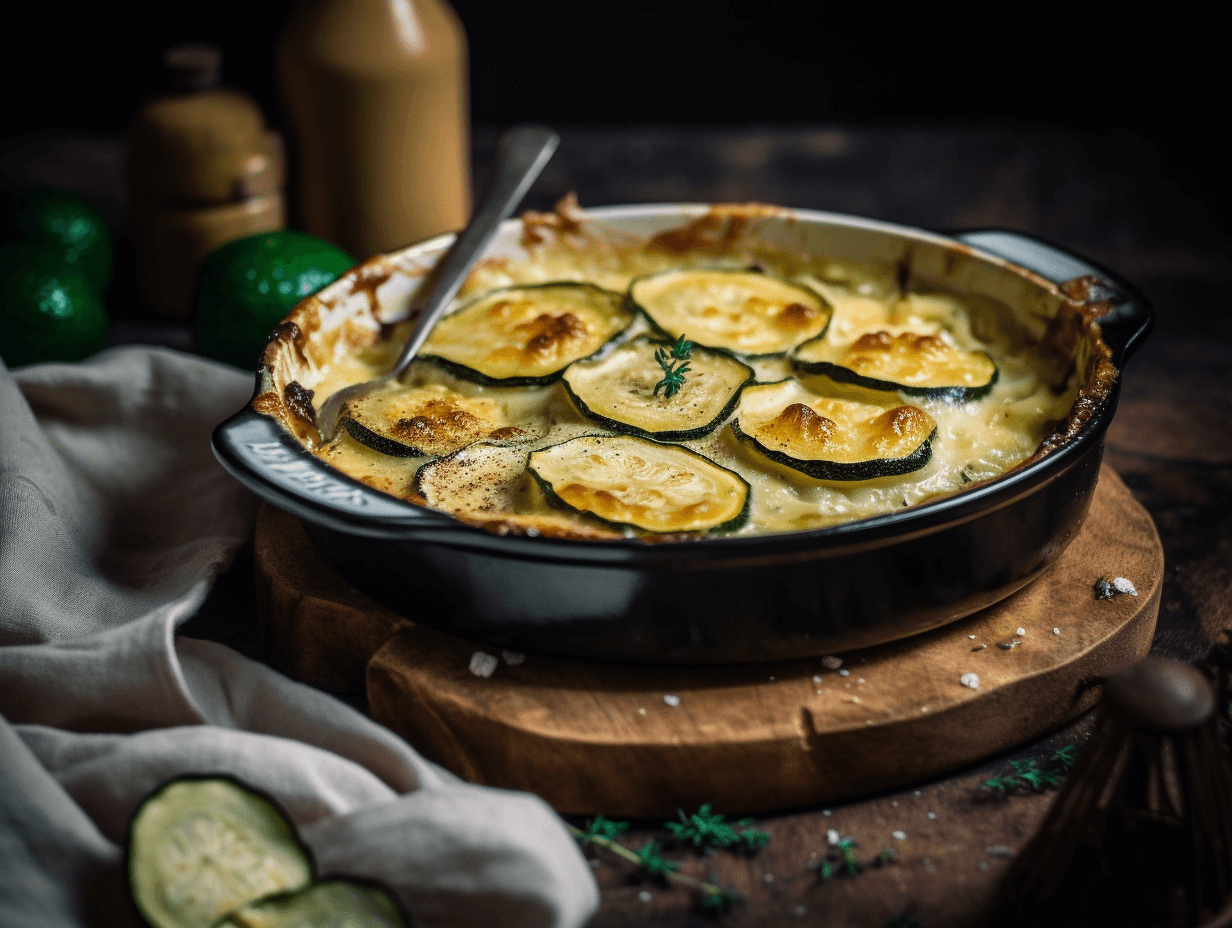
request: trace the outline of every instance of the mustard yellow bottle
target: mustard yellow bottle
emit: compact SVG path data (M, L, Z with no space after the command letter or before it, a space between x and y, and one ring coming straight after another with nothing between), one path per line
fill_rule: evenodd
M292 149L299 224L306 232L331 241L362 259L465 224L469 211L469 132L465 35L455 13L443 0L302 0L283 27L276 50L277 77Z
M137 113L129 129L126 163L130 228L134 246L139 297L157 312L176 319L189 317L197 273L204 259L216 248L237 238L285 227L282 144L277 135L268 131L258 105L241 92L219 86L222 53L212 46L192 45L170 49L165 57L175 90L148 100Z

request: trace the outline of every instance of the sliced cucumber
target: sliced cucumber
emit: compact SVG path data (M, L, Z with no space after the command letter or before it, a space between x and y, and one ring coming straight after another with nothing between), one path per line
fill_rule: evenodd
M423 466L416 475L414 489L432 508L451 514L478 517L492 517L513 513L518 489L526 472L528 449L515 444L479 442Z
M894 335L885 330L863 334L842 353L823 338L817 338L803 344L794 352L793 365L803 373L824 375L835 381L850 383L873 390L894 391L907 395L953 402L966 402L978 399L990 392L998 377L998 369L987 353L958 351L936 335L906 332Z
M685 334L699 344L747 356L780 354L824 332L833 311L825 299L814 291L765 273L723 268L675 268L638 277L629 285L629 300L661 330L675 339Z
M769 459L817 479L836 481L858 481L909 473L924 467L931 458L931 442L936 432L936 423L928 414L913 406L887 407L812 394L794 380L745 387L731 427L735 436Z
M503 404L488 397L467 397L442 385L411 387L394 384L344 405L339 415L348 434L357 441L383 454L399 457L431 456L448 454L479 439L501 440L536 434L534 424L522 423L515 425L507 415Z
M664 378L664 370L655 359L656 350L670 350L671 346L643 335L615 349L601 359L574 363L564 372L563 381L569 395L582 414L616 431L645 436L664 441L682 441L701 437L717 428L734 409L740 390L753 376L752 369L729 355L694 346L687 360L688 369L683 386L670 399L663 390L656 395L656 387Z
M699 532L737 528L747 517L751 489L742 477L685 448L631 436L583 436L531 453L527 467L541 484L548 498L568 507L591 514L607 522L634 527L656 533Z
M208 928L225 915L266 896L303 889L312 882L313 866L286 819L272 802L227 778L179 779L158 790L139 807L130 825L128 866L131 895L138 909L153 928Z
M397 904L386 890L349 881L333 879L319 882L298 893L269 899L240 909L218 924L218 928L407 928L410 919L404 919Z
M623 295L588 284L572 282L555 282L538 285L504 288L490 292L471 301L438 322L419 356L443 365L461 377L483 383L512 386L542 384L554 381L569 364L595 353L633 321L633 313L625 307Z

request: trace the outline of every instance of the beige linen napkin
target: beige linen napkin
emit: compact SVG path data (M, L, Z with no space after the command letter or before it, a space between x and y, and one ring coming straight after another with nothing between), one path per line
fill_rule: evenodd
M79 364L41 364L10 373L0 362L0 875L0 925L136 925L125 891L122 862L127 823L143 797L165 780L186 773L228 773L276 797L300 829L321 873L377 878L396 890L419 926L576 926L585 921L598 902L591 871L558 818L535 796L467 785L427 761L394 735L325 693L300 685L220 644L176 637L176 627L198 610L214 580L252 530L253 499L215 463L208 444L213 426L248 401L253 378L221 365L163 349L121 348Z

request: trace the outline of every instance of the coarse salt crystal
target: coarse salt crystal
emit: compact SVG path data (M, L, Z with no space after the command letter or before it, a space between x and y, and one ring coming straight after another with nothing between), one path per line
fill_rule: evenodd
M832 811L827 809L823 811L823 816L824 816L828 817L832 815Z
M962 675L959 682L964 686L974 690L979 688L980 679L977 673L969 672Z
M648 903L653 899L652 894L648 891L644 890L638 893L639 900L644 903Z
M526 655L522 653L506 650L502 650L501 656L509 666L516 666L521 664L526 660Z
M851 702L856 704L860 703L860 699L857 695L857 697L852 697Z
M664 703L669 706L674 707L678 706L680 703L680 697L673 694L664 694L662 698Z
M812 679L814 683L821 683L821 677L817 675L815 675Z
M850 672L848 670L842 669L844 670L839 670L839 675L845 677L849 676Z
M1019 636L1024 636L1026 632L1024 628L1020 627L1016 629L1015 635Z
M865 682L864 678L858 678L857 682L861 684L865 683Z
M1121 577L1117 577L1112 582L1112 587L1119 593L1137 596L1138 592L1132 582L1125 578Z
M835 656L826 656L821 659L822 666L828 669L834 670L842 666L842 658Z
M892 832L892 836L897 840L901 841L905 840L907 836L905 832L900 830L896 830Z
M1051 632L1055 635L1059 635L1060 631L1059 627L1054 627Z
M481 677L491 677L499 665L499 659L494 656L481 651L473 652L469 665L469 670L473 675Z
M936 820L937 816L935 812L929 812L927 817L931 820Z
M838 844L840 840L840 836L836 829L827 829L827 840L829 844L833 846Z
M969 635L968 638L972 640L976 639L976 635Z

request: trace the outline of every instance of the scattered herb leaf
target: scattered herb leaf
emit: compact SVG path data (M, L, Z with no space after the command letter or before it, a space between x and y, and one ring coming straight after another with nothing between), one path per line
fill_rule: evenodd
M682 334L669 353L662 347L656 350L654 357L664 372L665 377L654 386L653 395L658 396L660 389L664 390L665 398L672 399L685 383L685 374L690 370L687 360L690 356L693 345Z
M836 873L833 864L825 858L810 862L809 867L817 870L818 876L821 880L827 880Z
M1014 760L1008 761L1012 772L991 778L981 783L981 789L1004 796L1012 792L1029 788L1035 792L1041 792L1047 788L1055 786L1063 781L1069 769L1077 763L1077 747L1068 744L1054 753L1050 758L1047 766L1041 768L1034 759Z
M1053 759L1060 762L1064 767L1069 768L1073 767L1077 762L1077 749L1075 745L1067 745L1054 752Z
M589 821L582 835L583 844L596 838L615 839L630 827L628 822L624 822L609 820L600 814Z
M816 870L820 880L826 880L839 873L851 876L859 875L865 868L854 850L859 846L853 837L843 837L829 848L825 857L808 863L809 868ZM897 861L897 852L887 846L878 855L875 862L879 867Z
M716 913L728 911L732 906L741 901L741 897L736 892L715 887L701 889L699 900L699 905L703 910Z
M650 876L666 879L667 875L679 869L679 864L665 859L661 856L658 842L651 840L644 845L637 853L641 868Z
M701 893L700 904L710 912L719 913L740 899L735 893L724 889L712 882L706 882L692 876L678 872L678 864L663 859L659 853L656 842L652 841L638 853L618 843L614 837L627 829L628 823L611 821L599 816L589 822L586 831L570 825L569 829L575 838L583 843L593 843L610 851L643 870L670 882L689 887Z
M665 826L678 840L690 842L697 848L727 848L738 844L751 851L760 850L770 839L769 833L751 828L753 819L743 819L733 823L726 823L725 815L712 812L710 804L704 804L692 816L687 816L680 810L680 822L666 822Z

